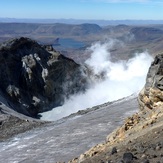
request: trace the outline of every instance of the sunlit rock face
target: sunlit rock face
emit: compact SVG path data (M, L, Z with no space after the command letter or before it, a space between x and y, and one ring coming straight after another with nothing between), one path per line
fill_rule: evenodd
M88 85L86 74L86 70L78 64L72 60L65 57L58 52L54 50L52 46L41 46L36 42L30 39L21 37L23 38L14 39L6 42L0 45L0 92L2 96L6 98L10 107L19 112L29 116L36 117L38 113L49 110L63 103L65 98L68 98L69 94L74 94L81 91L85 91Z
M142 109L156 109L161 107L162 105L163 107L163 54L158 54L155 58L149 69L146 80L146 83L144 87L140 93L138 98L141 110Z

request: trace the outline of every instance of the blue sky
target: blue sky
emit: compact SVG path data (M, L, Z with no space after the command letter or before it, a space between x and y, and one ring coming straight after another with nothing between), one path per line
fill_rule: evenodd
M163 0L0 0L0 17L17 18L30 18L53 19L62 19L60 18L69 19L71 18L76 19L91 19L114 20L134 19L145 20L163 20Z

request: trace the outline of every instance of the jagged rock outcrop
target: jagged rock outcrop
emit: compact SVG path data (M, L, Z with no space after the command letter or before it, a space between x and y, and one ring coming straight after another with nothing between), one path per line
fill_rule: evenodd
M65 57L58 52L54 50L52 46L41 46L36 42L30 39L21 37L23 38L14 39L6 42L0 45L0 94L7 99L8 105L17 111L24 114L29 116L36 117L38 113L52 109L54 107L63 103L65 98L68 98L69 95L82 91L85 91L88 83L86 77L84 68L83 68L72 60Z
M150 109L152 110L160 107L163 106L163 54L158 54L155 58L149 69L146 80L146 83L144 87L140 93L138 97L139 102L141 111L142 110Z

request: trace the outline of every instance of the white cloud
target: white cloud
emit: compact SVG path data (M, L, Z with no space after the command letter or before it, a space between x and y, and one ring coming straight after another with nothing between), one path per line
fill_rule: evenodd
M147 72L152 60L153 60L151 56L146 52L141 53L139 54L135 54L135 57L125 61L112 62L110 59L110 50L118 41L111 40L103 44L99 42L92 45L89 49L92 53L91 57L86 62L89 66L93 68L94 72L98 74L101 72L105 71L106 76L105 80L104 80L93 85L83 94L79 94L71 96L71 98L66 101L64 105L56 108L48 112L42 113L42 119L47 120L56 120L82 109L89 108L110 101L116 100L130 95L141 90L145 83L146 76Z

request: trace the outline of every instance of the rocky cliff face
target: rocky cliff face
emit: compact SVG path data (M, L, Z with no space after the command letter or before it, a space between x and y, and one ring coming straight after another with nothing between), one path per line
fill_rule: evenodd
M17 111L24 114L29 116L36 117L39 112L43 112L63 103L65 98L68 98L70 94L73 94L85 90L88 84L84 68L83 68L72 60L65 57L58 52L57 52L50 46L41 46L36 42L27 38L20 38L11 40L0 45L0 94L7 99L8 105Z
M160 54L155 57L155 58L149 69L149 71L147 75L146 82L145 86L140 93L138 98L140 106L140 109L143 110L151 109L152 110L159 108L162 106L163 106L163 54Z

